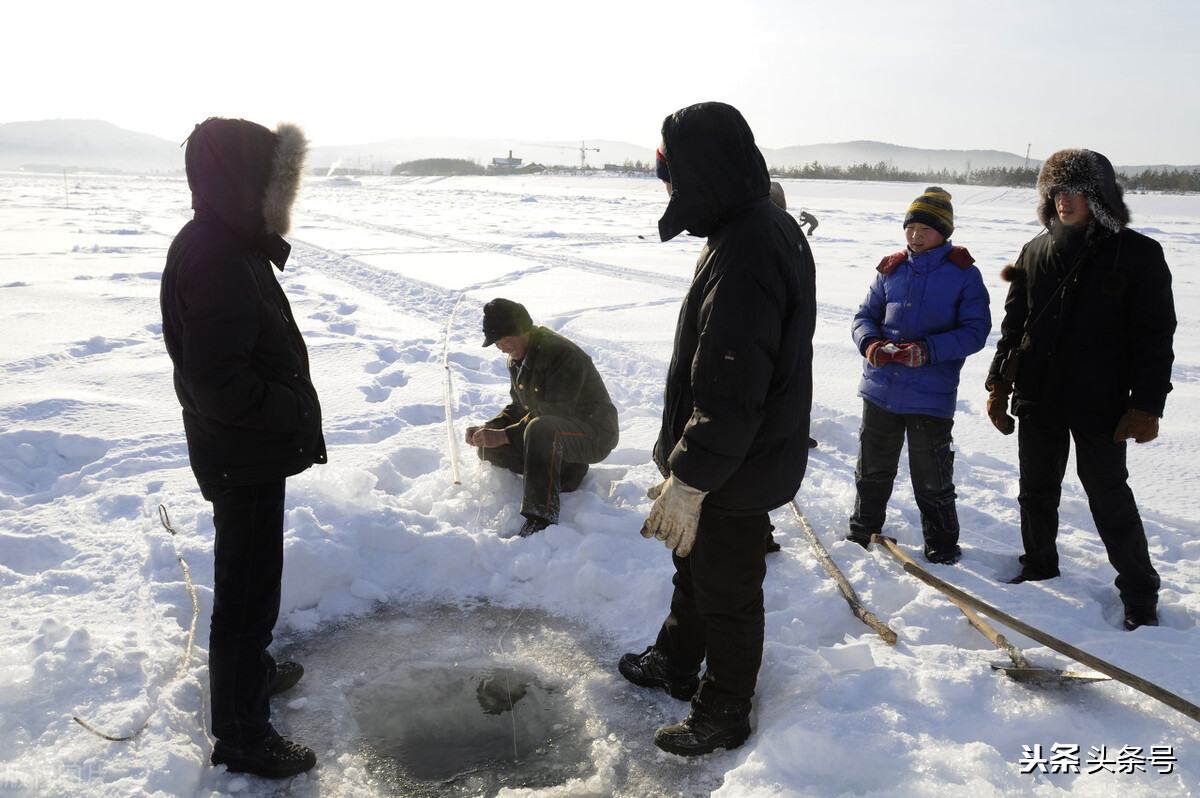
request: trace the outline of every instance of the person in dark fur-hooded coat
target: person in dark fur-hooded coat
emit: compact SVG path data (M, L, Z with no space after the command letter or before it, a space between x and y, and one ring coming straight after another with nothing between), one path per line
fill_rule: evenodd
M282 124L274 131L242 119L211 118L196 126L186 143L185 164L195 217L178 232L169 249L159 292L165 342L174 367L174 385L182 410L190 463L204 497L213 504L214 544L213 604L209 648L212 764L269 778L287 777L311 768L316 760L312 750L283 739L271 724L268 696L291 687L304 671L297 663L277 664L267 650L278 615L283 564L284 495L286 478L327 460L318 398L311 380L307 349L274 269L283 269L291 249L285 238L308 144L295 125Z
M1131 217L1110 161L1099 153L1081 148L1055 152L1042 166L1038 181L1038 217L1046 229L1024 247L1016 263L1005 268L1002 276L1010 283L998 345L987 378L989 416L1000 431L1010 435L1015 426L1008 409L1019 419L1020 498L1025 553L1018 581L1051 578L1059 574L1056 546L1059 497L1070 441L1074 439L1078 469L1098 529L1118 574L1116 582L1125 606L1127 628L1154 623L1159 579L1150 563L1142 523L1126 480L1126 439L1142 443L1155 439L1170 387L1176 319L1169 270L1159 243L1127 227ZM1021 353L1011 384L1005 378L1005 365Z
M244 120L214 118L200 124L188 139L185 159L194 215L172 242L160 287L164 339L174 365L175 389L182 407L191 464L198 480L222 484L252 484L293 475L326 458L320 407L310 376L307 349L274 270L283 270L291 249L285 239L307 145L300 128L284 124L276 132Z

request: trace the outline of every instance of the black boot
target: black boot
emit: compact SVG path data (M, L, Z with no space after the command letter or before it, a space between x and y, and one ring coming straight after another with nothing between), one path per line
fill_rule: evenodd
M1055 578L1061 575L1057 570L1050 572L1040 571L1025 565L1020 573L1006 582L1009 584L1019 584L1032 581L1042 581Z
M275 779L293 776L311 769L316 763L316 757L311 749L280 737L272 743L260 750L244 756L221 754L214 750L211 756L212 765L226 765L230 773L247 773L261 777Z
M628 653L621 657L618 666L619 672L629 681L639 686L663 690L674 698L681 700L689 700L695 695L699 684L698 669L689 674L680 674L671 665L664 654L651 645L641 654Z
M871 535L860 533L862 532L851 531L845 535L844 539L855 543L865 549L868 549L871 541Z
M549 520L534 516L528 516L518 534L522 537L528 537L541 531L547 528L550 524Z
M295 686L304 674L303 666L296 662L284 662L276 665L275 671L269 683L268 695L276 695L284 692Z
M715 705L696 696L693 700L690 714L678 724L658 729L654 736L654 744L664 751L681 756L696 756L710 753L720 746L730 751L742 745L751 733L749 718L751 705L749 700L726 705Z
M928 561L935 564L941 564L952 565L957 563L961 557L961 549L956 543L948 546L935 546L926 541L924 548L925 557Z
M1159 626L1155 604L1127 603L1124 609L1124 628L1129 632L1143 626Z

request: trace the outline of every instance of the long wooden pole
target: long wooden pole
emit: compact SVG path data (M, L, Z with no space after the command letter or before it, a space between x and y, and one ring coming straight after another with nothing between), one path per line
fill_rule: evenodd
M898 639L896 633L865 607L844 575L837 566L794 500L789 505L822 566L838 585L856 617L875 630L888 645L895 645Z
M948 599L963 613L969 623L982 634L998 649L1008 654L1016 666L1023 669L1031 667L1021 652L1017 649L997 630L989 624L967 605L946 594ZM874 535L871 540L881 545L904 565L911 565L921 567L915 561L889 538L878 535Z
M905 562L904 570L955 600L984 614L1020 633L1074 660L1090 667L1167 705L1194 720L1200 721L1200 707L1161 687L1115 665L1088 653L1022 621L938 578L919 566Z

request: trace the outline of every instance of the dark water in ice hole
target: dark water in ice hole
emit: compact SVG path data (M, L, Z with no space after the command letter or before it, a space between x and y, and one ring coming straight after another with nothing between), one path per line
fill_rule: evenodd
M421 782L452 783L461 776L476 776L486 769L507 786L544 787L562 783L572 777L585 777L594 771L586 739L581 738L582 724L564 698L562 687L546 684L542 678L487 658L476 662L404 664L356 690L352 699L354 716L372 768L381 778L406 776Z
M619 651L576 621L532 609L504 608L481 602L467 606L428 604L384 607L370 616L295 637L277 647L276 657L301 660L307 672L297 689L273 700L273 720L282 733L315 749L319 763L312 795L339 795L338 784L355 784L360 794L364 779L355 769L364 762L372 794L414 796L493 795L505 788L548 788L597 775L598 760L606 764L599 791L572 790L571 795L706 795L721 784L725 767L713 759L704 766L658 752L649 741L655 727L686 715L686 704L629 686L614 671Z

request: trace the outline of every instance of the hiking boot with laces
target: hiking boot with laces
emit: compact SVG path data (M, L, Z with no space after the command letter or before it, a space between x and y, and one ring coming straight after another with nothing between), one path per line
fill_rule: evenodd
M666 752L682 756L694 756L712 753L718 746L730 750L738 748L747 740L751 732L749 719L750 701L741 702L725 707L715 707L694 697L692 701L692 709L688 716L678 724L658 729L653 737L655 745Z
M246 773L265 778L276 779L290 777L309 770L316 764L315 754L311 749L280 737L274 742L254 753L242 756L222 754L215 750L210 757L213 765L226 765L230 773Z
M304 674L304 667L298 662L290 662L277 663L274 674L269 683L268 691L269 695L275 695L285 692L295 686Z
M641 654L628 653L621 657L618 666L619 672L629 681L639 686L663 690L677 700L689 700L695 695L699 685L698 670L688 674L679 675L662 652L651 645Z

